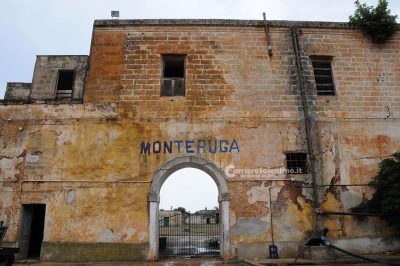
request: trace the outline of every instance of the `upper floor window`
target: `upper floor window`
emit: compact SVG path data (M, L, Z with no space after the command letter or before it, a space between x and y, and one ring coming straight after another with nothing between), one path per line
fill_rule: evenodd
M163 67L162 71L161 90L161 96L185 96L185 55L166 55L162 57L163 62L162 67Z
M317 95L335 95L335 89L333 80L332 67L331 62L333 57L329 56L311 56L310 59L311 59L314 71L315 82L316 82Z
M58 73L57 85L56 98L59 99L71 99L73 89L74 77L75 73L74 70L59 70Z

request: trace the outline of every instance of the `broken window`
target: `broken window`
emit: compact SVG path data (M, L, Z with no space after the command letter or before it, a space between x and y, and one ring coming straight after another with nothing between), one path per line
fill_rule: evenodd
M167 55L163 57L163 67L161 85L161 96L184 96L185 94L185 64L185 55Z
M74 70L59 70L58 72L57 87L56 95L57 99L71 99L73 88L74 78L74 74L75 74Z
M317 94L318 95L335 95L335 91L332 72L332 68L331 64L332 58L331 56L311 56L310 59L311 59L314 71L314 76L316 84Z
M293 174L307 174L307 154L305 153L286 153L287 169L288 173Z

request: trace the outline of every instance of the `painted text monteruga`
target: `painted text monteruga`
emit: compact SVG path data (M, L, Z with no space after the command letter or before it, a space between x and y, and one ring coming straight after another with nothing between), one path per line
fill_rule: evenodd
M232 141L224 140L184 140L154 141L141 141L140 146L141 154L162 153L186 153L190 154L195 153L238 153L240 150L237 142L234 138Z

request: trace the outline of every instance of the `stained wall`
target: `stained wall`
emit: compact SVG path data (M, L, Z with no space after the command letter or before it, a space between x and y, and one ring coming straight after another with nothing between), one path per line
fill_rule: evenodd
M346 211L374 193L367 184L377 171L379 162L400 149L400 93L397 89L400 71L398 34L385 45L374 45L359 31L340 24L301 24L299 35L300 55L310 118L312 148L308 158L315 161L318 202L312 192L312 174L290 175L284 173L268 176L232 174L224 171L233 165L235 169L278 169L286 166L286 152L308 152L303 109L301 98L290 23L272 23L270 29L274 56L267 55L264 29L261 22L208 23L197 21L176 23L161 21L144 22L136 21L96 21L94 30L83 104L61 105L1 105L0 157L2 188L0 196L0 216L11 227L5 241L17 244L22 203L46 203L45 231L42 258L46 260L68 259L72 261L83 261L93 255L100 260L146 259L149 237L148 195L153 175L164 163L173 158L187 155L186 150L155 153L141 153L141 141L210 140L238 141L240 152L211 152L194 150L192 155L204 157L225 173L230 193L230 226L232 257L266 257L272 234L282 256L297 256L298 245L304 242L324 226L329 227L332 240L359 252L371 253L371 243L383 250L391 249L382 239L392 236L393 230L378 218L356 219L350 216L321 216L316 214L315 207L335 211ZM186 54L185 97L160 97L161 57L165 54ZM336 96L317 96L311 64L309 55L333 55L332 67L336 90ZM62 253L86 250L66 259Z

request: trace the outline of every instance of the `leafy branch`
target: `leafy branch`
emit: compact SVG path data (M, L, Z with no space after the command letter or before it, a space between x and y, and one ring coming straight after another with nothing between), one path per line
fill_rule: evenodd
M387 0L380 0L376 7L366 5L366 3L360 4L359 0L355 0L356 9L354 15L350 16L349 19L350 24L355 25L360 27L365 34L369 35L374 43L384 43L395 33L398 28L396 21L398 15L391 15L388 8L388 4Z
M378 173L370 183L375 188L375 192L370 200L365 200L356 207L352 208L352 212L363 212L382 213L389 223L400 227L400 152L398 152L393 154L393 159L384 159L380 164Z

